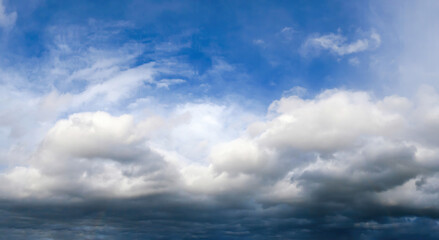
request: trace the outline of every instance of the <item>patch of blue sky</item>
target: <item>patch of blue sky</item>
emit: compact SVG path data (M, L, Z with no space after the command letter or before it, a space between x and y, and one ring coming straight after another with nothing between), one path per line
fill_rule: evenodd
M174 96L193 98L209 98L222 99L232 96L255 100L266 105L280 97L283 92L297 86L305 87L310 93L317 93L324 89L342 87L366 89L373 88L366 80L369 76L366 64L362 64L374 50L341 55L322 49L315 55L303 54L303 45L309 37L337 34L345 38L343 45L356 41L374 28L367 20L368 3L333 1L219 1L71 1L32 1L29 5L19 1L9 1L8 10L21 12L16 25L7 35L3 49L2 62L10 66L24 65L30 68L28 81L46 81L47 75L38 70L42 63L51 59L56 48L69 47L68 53L61 53L58 60L68 62L91 49L113 51L117 54L118 49L135 48L136 56L124 63L128 67L135 67L150 62L157 62L164 66L172 61L174 70L159 74L159 78L183 80L169 87L140 89L133 97L137 98L146 95L164 95L168 101ZM62 75L58 79L52 74L53 83L48 84L62 92L78 93L87 87L87 82L80 79L67 83ZM88 63L79 59L69 67L74 68Z

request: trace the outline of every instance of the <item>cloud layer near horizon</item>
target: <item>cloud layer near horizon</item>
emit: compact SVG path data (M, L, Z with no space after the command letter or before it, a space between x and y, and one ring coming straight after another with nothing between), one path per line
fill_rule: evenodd
M218 230L221 236L252 232L251 222L277 211L285 211L284 220L293 221L295 227L307 228L316 224L324 231L335 231L345 224L355 225L355 230L392 229L388 222L401 221L401 216L437 217L439 213L437 184L439 180L439 151L437 137L439 133L438 94L426 85L413 100L397 96L389 96L379 100L367 93L334 89L325 91L313 98L306 99L295 96L284 97L272 103L266 116L258 121L249 122L240 135L224 140L205 141L210 134L233 126L240 118L239 114L226 113L227 106L219 106L212 103L201 103L177 106L165 116L156 115L136 120L131 114L115 116L105 112L88 112L76 113L58 121L48 132L26 164L11 168L0 175L2 201L7 204L32 201L36 209L41 205L56 206L91 206L100 201L108 202L108 211L140 210L139 214L133 213L134 218L160 214L159 221L169 221L173 224L187 224L187 220L202 223L206 217L212 221L223 214L238 214L242 212L253 212L246 223L228 233ZM190 212L191 216L179 218L173 215L173 210ZM282 230L292 236L303 230L294 228ZM189 149L177 148L180 140L192 145ZM197 124L195 129L202 132L184 131L191 128L191 124ZM105 226L120 228L112 223L105 221ZM224 216L228 225L235 218ZM59 217L55 211L48 218ZM264 232L261 236L269 237L270 233ZM198 153L198 160L190 159ZM124 206L116 204L124 199ZM18 210L12 214L25 214ZM200 155L200 147L206 153ZM213 210L210 217L204 215ZM206 208L200 212L196 208Z

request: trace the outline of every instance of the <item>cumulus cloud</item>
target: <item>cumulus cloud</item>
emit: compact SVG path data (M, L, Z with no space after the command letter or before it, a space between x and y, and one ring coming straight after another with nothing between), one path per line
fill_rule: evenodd
M57 122L49 131L27 163L4 171L0 176L3 204L8 207L11 201L34 199L47 208L63 205L85 210L89 206L95 206L97 199L107 199L108 204L100 207L120 222L105 222L115 228L124 228L127 220L122 221L121 211L131 211L134 219L161 219L156 222L142 223L145 228L162 227L171 222L176 226L172 233L180 232L189 220L200 227L191 226L194 236L209 236L216 231L227 239L239 234L272 238L271 232L258 233L254 228L265 217L273 218L265 227L274 233L306 239L307 234L299 231L312 227L331 236L339 231L353 235L374 229L373 234L382 234L401 224L401 216L414 216L427 218L439 215L437 187L439 166L437 162L439 155L436 138L437 132L434 110L438 107L436 99L438 95L433 89L425 87L417 98L411 99L398 96L390 96L379 99L368 93L333 89L307 99L293 95L284 97L272 103L265 118L248 123L244 131L238 134L209 139L213 132L226 130L235 121L244 121L235 113L225 115L227 107L213 104L181 105L165 116L138 119L129 114L116 116L103 112L87 112L74 114ZM203 232L196 232L203 228L218 227L213 219L203 214L221 216L225 228ZM18 218L27 213L17 210L9 213ZM430 123L430 135L424 135L426 121ZM291 228L273 231L283 223ZM124 199L124 208L118 205L118 199ZM307 237L316 237L319 231L314 231ZM154 231L154 238L159 238L160 232ZM183 216L185 211L191 211L191 216ZM235 218L242 213L246 218ZM357 226L344 228L345 224ZM73 218L75 214L66 212Z
M336 55L340 56L349 55L365 51L370 49L374 49L380 46L381 42L381 38L379 34L372 30L368 37L351 42L347 42L347 38L340 33L330 33L326 35L321 35L309 37L302 46L302 54L308 54L314 51L326 50Z
M172 187L172 183L163 184L160 179L171 180L175 177L167 169L167 164L159 154L151 150L142 140L147 132L143 131L141 126L134 124L132 117L126 115L115 117L103 112L74 114L65 120L59 121L48 133L37 151L29 161L30 167L15 167L9 173L2 175L3 180L9 183L4 186L2 196L12 195L18 197L53 198L71 200L77 197L82 198L96 197L101 195L108 196L131 196L159 191L163 187Z

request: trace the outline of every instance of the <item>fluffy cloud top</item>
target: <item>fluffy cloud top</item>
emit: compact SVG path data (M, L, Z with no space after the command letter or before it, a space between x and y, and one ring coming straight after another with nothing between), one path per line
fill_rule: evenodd
M165 144L192 133L181 130L186 126L190 128L191 124L224 124L221 113L203 118L197 111L208 113L205 108L216 109L201 103L190 107L191 117L176 121L184 110L177 108L162 118L160 134L153 134L157 122L148 118L137 121L130 115L113 116L104 112L93 112L77 113L57 122L47 133L39 147L25 165L15 167L2 173L0 179L3 202L34 199L43 204L53 202L57 204L93 204L95 199L150 198L166 196L162 201L162 208L188 208L196 211L192 203L205 207L212 206L216 209L227 208L256 211L253 218L258 218L284 207L291 217L302 218L327 224L332 221L335 229L348 221L368 230L383 226L378 223L384 217L398 217L402 215L430 216L439 214L439 197L435 185L439 180L439 148L434 137L424 137L425 123L428 122L431 136L437 136L438 122L434 113L438 105L424 98L434 99L439 96L431 89L425 88L418 99L412 100L392 95L379 100L365 92L354 92L334 89L326 91L311 99L305 99L295 96L281 98L271 105L265 120L249 123L245 131L234 139L206 142L210 145L205 156L190 152L190 148L180 148L174 144ZM133 205L128 208L149 209L157 204L152 200L147 200L140 205ZM251 223L242 223L245 231L250 231ZM168 221L180 222L173 217L162 217ZM190 158L190 156L205 157L202 161ZM382 212L378 209L392 209L391 212ZM113 205L114 212L121 207ZM138 212L138 218L146 213ZM299 221L291 226L300 226ZM193 151L200 150L194 146Z

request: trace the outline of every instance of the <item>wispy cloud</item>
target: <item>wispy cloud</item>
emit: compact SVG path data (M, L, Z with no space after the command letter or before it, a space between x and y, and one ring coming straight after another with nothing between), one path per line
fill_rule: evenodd
M3 4L3 0L0 0L0 28L8 29L12 28L15 24L17 17L17 12L7 12L6 9L5 5Z
M361 52L368 50L377 48L381 43L381 39L379 34L372 30L368 38L359 39L351 42L348 42L346 37L339 33L336 34L332 33L325 35L309 37L302 46L302 52L305 54L314 51L326 50L336 55L340 56L349 55Z
M168 88L172 85L178 84L181 84L187 81L183 80L184 79L162 79L156 82L156 86L159 88L163 88L170 89Z
M286 40L292 40L294 36L294 35L297 31L295 30L291 27L286 27L282 28L282 29L279 34L283 36Z

